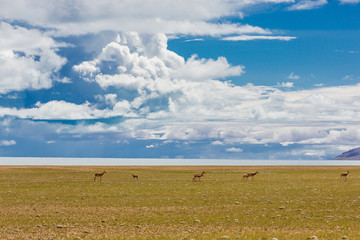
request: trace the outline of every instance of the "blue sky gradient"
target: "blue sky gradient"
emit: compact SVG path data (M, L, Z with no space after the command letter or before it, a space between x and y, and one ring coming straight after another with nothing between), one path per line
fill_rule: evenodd
M325 1L320 0L236 1L171 1L150 0L146 5L141 0L125 1L27 1L15 0L11 2L0 0L1 7L0 14L0 156L43 157L189 158L220 159L329 159L360 144L360 0Z

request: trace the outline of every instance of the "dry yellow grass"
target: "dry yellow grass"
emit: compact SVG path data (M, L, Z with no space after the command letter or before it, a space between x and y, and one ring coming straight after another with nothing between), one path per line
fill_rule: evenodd
M193 239L273 239L306 239L315 235L319 239L340 239L345 236L349 239L359 239L360 225L360 167L301 166L251 167L205 166L177 166L155 167L143 166L117 167L65 166L52 167L2 166L0 170L0 204L1 210L0 239ZM261 173L248 181L241 180L244 172L257 170ZM192 182L193 173L200 173L203 169L206 173L200 182ZM94 172L107 171L100 182L93 182ZM340 181L340 172L350 170L348 182ZM135 172L139 175L139 181L134 181L131 174Z

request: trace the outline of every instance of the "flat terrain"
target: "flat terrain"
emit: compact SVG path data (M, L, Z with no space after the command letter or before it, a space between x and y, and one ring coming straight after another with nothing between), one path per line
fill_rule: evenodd
M315 236L319 239L359 239L360 225L360 167L303 167L286 167L282 166L276 167L219 167L172 166L160 167L91 167L87 166L71 167L18 167L0 166L0 239L273 239L316 239L311 237ZM247 172L256 170L261 173L252 180L244 181L241 176ZM203 170L207 171L200 182L192 182L192 173L199 173ZM93 182L94 172L107 171L100 182ZM349 180L345 181L340 179L340 172L350 170ZM139 174L139 181L132 180L131 173Z

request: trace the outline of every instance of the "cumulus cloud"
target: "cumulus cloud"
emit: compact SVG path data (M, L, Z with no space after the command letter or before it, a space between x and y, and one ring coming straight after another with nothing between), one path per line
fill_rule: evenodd
M245 99L222 106L225 110L220 111L210 104L204 109L200 111L205 106L198 103L188 104L177 109L175 113L164 112L167 118L150 118L146 116L139 118L128 118L122 122L109 124L99 122L92 124L67 125L58 127L57 132L61 134L83 135L99 134L104 135L109 134L110 139L115 133L118 139L135 139L169 141L199 141L209 139L217 139L210 144L229 146L226 150L232 152L238 151L230 146L234 144L259 144L278 143L284 146L288 146L292 144L313 145L331 145L335 144L348 145L360 141L360 126L356 120L360 117L359 106L360 100L357 93L360 89L359 85L340 88L330 88L311 90L282 92L278 90L271 92L265 93L265 102L260 91L250 100ZM86 106L80 105L72 111L64 110L72 119L78 119L77 115L72 114L76 112L83 119L107 116L116 114L109 109L106 111L92 110L93 106ZM59 119L59 114L34 116L43 112L39 103L39 109L32 109L32 118L37 119ZM20 109L13 113L20 117L30 117L31 115L24 115L25 109ZM309 156L311 148L305 152L298 152L299 155ZM186 108L193 108L190 115L186 113L190 109ZM203 115L207 111L213 114ZM353 100L354 106L349 104ZM179 101L175 97L173 101ZM351 88L356 88L351 92ZM208 121L211 116L212 121ZM147 145L151 149L151 144Z
M59 47L63 46L63 44L58 43L38 30L25 28L17 26L13 26L4 22L0 22L0 35L4 36L0 42L0 94L12 91L18 91L28 89L37 89L50 88L54 81L68 82L68 79L59 79L56 74L66 62L65 58L59 56L56 52Z
M156 148L157 147L156 143L155 145L153 144L149 144L151 145L146 145L146 148L149 148L147 149L152 148Z
M198 81L213 79L220 79L225 78L231 76L237 76L241 75L244 71L242 66L238 66L232 67L227 61L225 57L220 57L216 60L210 59L198 59L196 55L194 55L186 61L179 69L175 70L175 77L181 79L189 79L193 80Z
M288 8L289 12L290 11L307 10L316 9L321 7L327 4L328 3L327 0L302 0L297 3L289 7Z
M299 156L303 155L304 156L308 156L312 158L312 159L316 158L320 158L320 159L326 155L325 150L313 149L304 149L302 150L295 150L291 151L291 155L295 156Z
M281 82L283 83L278 83L278 86L281 87L290 88L294 87L294 83L292 82Z
M244 71L242 66L231 66L223 56L216 59L200 59L194 56L186 60L182 57L167 49L167 40L164 34L150 35L141 35L134 33L120 35L117 41L109 43L95 59L81 63L73 68L86 80L97 82L102 88L114 87L136 92L131 99L125 99L115 93L110 93L102 97L110 108L99 110L88 102L81 105L72 104L62 101L53 101L46 103L38 103L35 108L21 111L22 117L37 116L44 119L46 111L49 118L66 118L65 110L58 113L53 109L66 109L74 114L69 118L89 118L106 117L119 115L130 116L141 116L153 119L172 116L180 119L184 116L190 116L201 119L213 118L218 119L261 119L265 120L274 119L292 120L297 119L314 119L321 120L350 119L357 116L358 96L358 85L348 87L324 88L302 91L292 91L282 92L277 88L251 85L237 86L225 81L218 81L222 78L241 75ZM2 108L2 115L9 114L14 110ZM293 83L283 83L281 87L291 87ZM158 101L156 108L151 108L151 102ZM294 73L289 76L295 79ZM341 113L349 112L345 116Z
M85 1L70 1L22 0L15 0L10 3L3 0L1 2L3 6L0 12L0 16L9 19L18 19L33 22L39 25L47 25L51 26L65 22L72 23L73 28L78 24L84 22L92 27L100 25L104 28L108 20L113 23L120 22L125 23L135 21L138 17L138 22L146 20L155 20L159 21L166 20L178 20L189 19L193 21L207 20L229 15L234 14L234 10L249 4L244 2L234 3L232 2L215 0L210 2L206 1L199 1L195 2L188 0L180 1L171 0L167 1L151 0L145 3L139 0L125 1L119 1L105 0L100 2L93 0ZM117 27L122 24L117 23ZM129 20L127 21L118 21L120 20Z
M96 95L95 98L100 101L105 102L105 104L112 106L114 106L115 105L117 101L117 96L118 98L117 94L106 94L104 95Z
M224 151L231 152L243 152L243 149L239 148L231 147L232 148L228 148Z
M104 112L106 111L99 110L94 107L90 106L88 102L81 105L76 104L63 101L54 101L56 100L45 103L38 102L34 108L19 109L13 108L8 108L0 107L0 116L15 116L20 118L29 119L47 119L51 120L58 119L74 120L79 119L91 119L105 117L108 115Z
M101 87L106 88L110 86L120 87L129 90L135 90L139 91L145 89L149 91L167 92L178 91L181 84L179 81L190 81L194 82L203 81L208 81L212 79L220 79L228 77L241 75L244 71L243 66L231 66L223 56L216 59L200 59L195 55L186 60L182 57L167 49L167 39L164 34L148 35L140 35L134 32L121 34L116 42L112 42L105 46L99 56L93 60L84 62L74 67L74 70L80 73L85 80L90 81L96 81Z
M91 33L95 33L103 31L133 31L152 34L160 32L167 34L175 34L219 36L224 35L239 34L269 34L271 31L256 26L228 23L213 23L212 20L232 16L238 17L243 15L242 10L248 7L259 4L276 4L293 2L293 0L277 0L271 1L267 0L251 1L223 1L219 0L203 1L205 0L197 1L186 0L182 1L170 0L165 1L155 0L146 1L146 3L140 0L124 1L114 1L110 0L98 1L93 0L79 1L14 0L10 2L5 0L1 0L0 19L19 20L50 29L53 29L52 33L56 35L75 35Z
M242 143L253 144L279 143L284 146L295 144L349 144L360 141L360 126L356 121L360 116L359 108L360 100L357 93L360 89L359 85L345 87L338 87L300 91L292 91L284 92L277 90L265 92L258 91L251 99L243 99L232 102L225 98L223 100L228 103L217 108L215 103L208 103L204 105L191 99L189 103L183 102L184 106L176 107L177 112L163 112L167 118L150 118L146 116L140 118L128 119L118 124L99 123L92 125L73 126L62 130L64 132L87 134L94 132L111 133L117 133L128 138L161 140L162 141L174 140L195 141L209 139L217 139L210 144L215 145L222 145ZM214 90L201 101L206 102L211 94L219 93L219 89ZM255 86L247 86L247 88L259 88ZM227 98L232 98L237 94L235 93ZM171 101L180 101L175 98ZM244 88L232 86L234 88ZM211 91L207 89L203 91Z
M300 76L296 75L295 75L292 71L289 76L287 78L292 80L296 80L300 79Z
M138 139L166 141L193 141L212 139L212 145L249 143L256 144L278 143L284 146L292 144L331 144L338 142L344 145L360 140L359 127L357 121L360 117L360 84L349 86L320 88L298 91L293 90L281 91L282 87L292 87L292 82L275 87L257 86L251 84L238 86L226 81L227 77L242 75L244 67L230 65L225 58L205 59L194 56L186 59L167 49L167 38L164 34L149 35L128 33L119 35L116 41L109 43L94 59L81 63L73 68L84 80L97 83L108 92L101 96L96 99L106 103L106 107L101 109L95 104L88 103L76 104L63 101L50 101L46 103L38 103L30 109L0 107L0 116L15 116L19 118L50 120L57 119L70 120L93 119L96 123L62 127L57 130L63 134L90 134L94 133L111 134L115 133L125 139ZM108 124L103 119L120 116L122 120L115 124ZM122 95L118 92L119 88L129 94Z
M16 141L14 140L1 140L0 142L0 146L9 146L17 144L16 143Z

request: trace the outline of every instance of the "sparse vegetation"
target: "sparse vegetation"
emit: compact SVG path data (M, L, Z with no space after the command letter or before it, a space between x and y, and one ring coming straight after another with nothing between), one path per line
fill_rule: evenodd
M360 228L360 167L256 167L262 173L253 181L242 181L243 174L253 170L248 167L180 167L106 167L107 176L101 182L93 180L95 172L103 171L98 167L0 167L0 204L1 210L0 239L28 239L32 238L47 239L267 239L345 239L357 239ZM192 182L193 173L204 169L208 175L201 181ZM340 172L350 170L352 174L346 182L339 178ZM135 171L141 175L141 181L133 181L128 175Z

